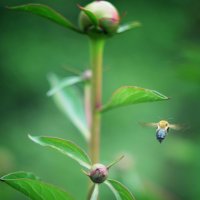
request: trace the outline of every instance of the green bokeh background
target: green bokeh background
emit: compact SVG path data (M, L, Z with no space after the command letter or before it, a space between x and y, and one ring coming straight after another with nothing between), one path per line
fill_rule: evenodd
M128 155L123 164L114 167L109 176L120 180L132 190L138 200L200 200L200 185L199 181L200 173L200 138L199 131L200 127L199 118L200 108L199 104L200 88L200 0L164 0L116 1L109 1L114 3L122 15L126 12L126 16L122 18L123 22L138 20L142 22L142 27L112 38L107 41L105 52L104 69L103 99L106 100L114 90L123 85L134 85L157 90L170 97L170 101L141 104L117 109L103 114L101 145L101 161L106 164L122 154ZM57 108L52 99L46 96L49 85L46 77L48 73L53 72L63 77L72 75L64 68L71 67L83 71L89 66L88 41L86 37L76 34L42 18L21 12L6 11L5 6L26 3L31 1L19 0L1 0L0 5L0 81L1 85L0 130L0 176L10 172L22 170L34 172L44 180L64 188L74 195L76 199L85 199L88 181L86 177L82 174L78 165L64 156L36 145L28 139L27 134L40 135L50 135L72 140L84 148L86 144L76 128L69 121ZM156 122L162 119L166 119L173 123L183 124L188 128L180 132L173 131L161 145L156 141L154 129L141 127L138 122ZM61 12L76 24L79 11L76 4L84 5L91 1L81 0L61 0L55 1L41 0L37 2L46 4L53 7ZM21 194L0 182L0 200L23 200L28 199ZM106 187L102 186L101 199L115 199Z

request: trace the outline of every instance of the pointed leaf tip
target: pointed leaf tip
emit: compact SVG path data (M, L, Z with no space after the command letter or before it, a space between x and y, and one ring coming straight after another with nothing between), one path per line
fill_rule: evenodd
M41 4L37 4L29 3L31 4L27 4L16 6L9 6L8 9L12 10L16 10L29 12L36 15L43 17L52 21L60 25L70 29L74 31L80 33L84 33L76 27L66 18L61 14L53 9L46 5Z
M77 145L70 141L54 137L40 136L33 136L29 135L29 138L34 142L42 146L49 147L58 151L66 155L71 158L77 162L82 166L88 169L90 169L91 163L91 161L89 157L85 152L84 150L83 150Z
M129 31L136 28L140 27L143 25L138 21L132 21L134 22L127 23L120 26L117 31L118 34L123 33L127 31Z
M147 102L152 102L157 101L168 100L169 98L162 94L154 90L151 90L134 86L123 86L115 91L108 102L102 107L101 111L104 111L102 112L115 108L129 105Z
M35 180L40 180L40 179L39 177L34 175L34 174L30 172L18 171L19 172L10 173L6 175L5 175L2 177L0 179L1 180L3 181L9 179L16 179L23 178L27 178Z
M113 162L107 166L107 169L109 169L116 164L122 160L125 156L123 155L117 159Z

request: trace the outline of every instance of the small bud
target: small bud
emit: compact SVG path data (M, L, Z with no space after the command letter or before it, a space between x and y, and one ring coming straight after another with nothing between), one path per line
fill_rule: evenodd
M95 1L82 8L89 11L96 17L97 21L97 25L96 28L94 24L89 17L83 12L85 11L81 11L79 19L79 25L81 30L85 32L90 32L101 33L109 35L115 34L117 30L119 25L120 19L117 9L109 2L105 1Z
M82 75L83 79L87 81L87 80L91 80L92 76L92 71L88 69L89 70L84 71Z
M90 179L95 183L102 183L107 179L108 175L108 168L105 166L101 164L97 163L98 164L94 164L91 169L89 175Z

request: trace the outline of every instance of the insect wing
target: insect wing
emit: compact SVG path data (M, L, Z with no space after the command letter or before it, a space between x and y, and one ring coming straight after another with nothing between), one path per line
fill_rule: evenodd
M151 127L158 127L158 124L156 123L148 123L142 122L140 123L142 126Z
M169 124L169 128L176 130L182 130L184 128L180 125L174 124Z

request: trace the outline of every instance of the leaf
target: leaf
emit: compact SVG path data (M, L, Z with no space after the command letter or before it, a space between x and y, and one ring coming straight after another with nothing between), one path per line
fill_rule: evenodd
M78 146L70 141L58 138L53 137L41 136L33 136L29 135L29 138L36 143L42 146L49 147L58 151L66 155L76 161L82 166L90 170L91 162L87 154Z
M165 100L169 99L169 98L157 92L157 91L146 89L133 86L123 86L115 91L111 97L107 104L105 104L101 110L104 111L105 111L118 107L124 106L141 103L146 102L151 102Z
M33 200L48 200L46 199L55 200L73 200L73 198L67 193L61 189L55 186L39 181L33 174L25 172L17 172L13 173L3 176L0 180L6 183L10 186L26 195L28 197Z
M83 81L83 78L79 76L71 76L73 77L68 77L60 81L60 83L48 91L47 94L48 96L52 96L53 95L57 92L65 87L68 87L80 82Z
M72 23L61 14L49 7L45 5L41 4L24 4L26 5L22 5L11 7L7 7L12 10L17 10L29 12L33 14L35 14L48 19L56 23L72 30L77 32L82 33L79 29L75 27Z
M141 23L137 21L133 21L133 22L122 25L118 28L117 33L122 33L130 30L141 26Z
M77 89L76 87L67 87L67 88L60 90L57 91L53 96L55 101L57 105L60 109L71 121L80 131L86 140L89 141L90 137L90 134L89 129L87 126L86 118L84 109L83 98L80 93ZM50 83L53 89L54 88L58 86L60 82L57 76L53 74L51 74L48 78Z
M87 16L90 20L92 24L96 27L98 26L98 20L96 16L89 10L84 8L85 7L79 6L80 10L81 10L86 14L84 15L88 15Z
M99 187L98 184L94 184L92 193L90 199L91 200L97 200L98 198L99 191Z
M135 198L127 188L119 182L115 180L109 179L104 182L107 186L108 186L115 196L117 200L135 200Z
M41 179L33 174L34 173L28 172L21 171L17 172L9 174L9 179L13 179L26 178L35 180L39 180ZM7 174L6 177L8 176Z

